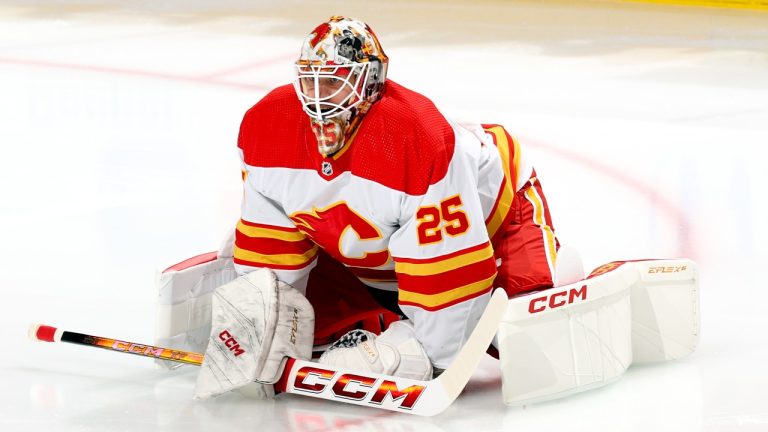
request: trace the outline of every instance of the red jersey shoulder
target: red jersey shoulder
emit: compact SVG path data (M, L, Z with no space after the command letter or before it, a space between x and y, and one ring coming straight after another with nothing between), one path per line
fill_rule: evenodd
M455 137L452 127L429 99L392 81L388 80L381 99L374 104L362 122L360 129L352 144L354 154L351 169L353 174L382 184L388 187L414 195L423 195L429 186L436 183L445 177L455 146Z
M296 95L292 85L283 85L271 91L246 112L240 127L238 146L242 149L245 163L249 165L261 167L312 168L311 158L307 158L307 135L310 131L307 118ZM310 143L315 146L314 141Z

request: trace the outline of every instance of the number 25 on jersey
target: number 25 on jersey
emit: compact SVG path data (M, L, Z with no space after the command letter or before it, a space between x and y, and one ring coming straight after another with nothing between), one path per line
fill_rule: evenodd
M461 209L463 204L459 195L455 195L441 201L439 205L425 206L421 207L417 210L416 217L418 221L417 229L419 244L423 245L435 243L439 242L443 240L443 233L450 236L457 236L465 233L469 228L469 222L466 214Z

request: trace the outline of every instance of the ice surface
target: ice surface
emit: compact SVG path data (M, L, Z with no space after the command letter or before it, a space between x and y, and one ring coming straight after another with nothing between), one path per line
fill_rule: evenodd
M0 431L174 430L407 431L673 431L768 430L768 320L764 305L768 171L765 167L768 126L768 13L605 2L493 2L475 3L402 1L376 5L294 1L277 4L228 0L214 4L175 1L128 6L116 1L44 2L5 1L0 7L0 267L2 357L0 361ZM265 403L230 395L208 402L191 401L195 370L157 371L149 360L75 346L34 343L25 338L28 323L41 322L76 331L142 342L152 342L154 311L154 271L191 255L213 250L237 218L241 193L235 143L241 115L271 88L291 80L291 64L304 34L335 12L366 19L380 36L391 59L390 78L430 96L447 116L504 125L524 143L543 182L561 241L580 249L588 269L618 258L691 257L700 263L703 328L700 348L687 359L667 364L633 368L616 384L563 400L515 409L503 406L496 362L487 358L462 397L443 415L428 419L289 396Z

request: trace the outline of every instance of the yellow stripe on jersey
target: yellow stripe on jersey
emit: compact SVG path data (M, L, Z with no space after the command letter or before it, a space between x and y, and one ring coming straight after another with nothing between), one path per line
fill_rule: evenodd
M492 277L473 283L450 290L434 294L425 294L412 292L400 289L399 293L398 302L405 304L417 304L429 308L436 308L459 299L479 293L490 288L496 276L495 273Z
M508 215L514 199L517 188L520 162L520 148L519 144L515 139L509 140L506 131L500 126L492 126L484 131L493 134L500 156L506 182L503 186L504 190L500 194L495 207L492 213L486 221L486 225L489 237L493 239L495 235L501 227Z
M510 210L515 194L508 181L503 184L503 190L492 213L486 222L486 227L489 238L493 239L495 235L501 227L505 220Z
M551 271L553 275L555 267L557 255L555 237L551 227L547 224L544 213L544 207L543 202L535 188L535 184L538 180L534 177L530 179L531 186L525 191L526 197L534 207L534 223L542 229L545 241L545 247L547 258L549 262Z
M291 266L300 266L313 260L318 250L318 246L314 245L311 249L302 254L278 254L272 255L266 254L262 254L246 250L235 246L234 251L234 258L258 264L284 265Z
M434 275L446 272L470 265L484 260L493 257L493 250L490 243L486 243L485 247L481 249L442 260L427 262L399 262L396 258L395 267L395 272L401 274L405 274L413 276L427 276Z
M237 231L249 237L256 238L263 238L280 240L292 242L304 240L306 238L304 234L298 230L292 231L288 231L248 225L244 224L241 219L237 225Z
M515 172L515 180L514 178L515 183L513 186L514 189L517 190L517 183L519 182L521 158L521 151L519 143L516 139L512 138L513 147L514 155L513 160L513 164Z
M514 190L516 187L516 178L514 178L510 168L515 165L510 163L510 148L509 141L503 127L499 126L495 126L485 130L494 135L497 147L500 153L505 176L511 183ZM513 143L513 151L516 150ZM516 154L512 156L516 158Z

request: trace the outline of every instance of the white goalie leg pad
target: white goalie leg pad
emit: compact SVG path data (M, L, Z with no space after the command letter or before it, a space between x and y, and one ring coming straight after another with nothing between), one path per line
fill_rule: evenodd
M637 272L630 266L599 277L510 299L507 311L499 328L499 350L502 372L502 392L507 405L522 405L557 398L603 385L616 379L625 372L632 361L630 287L638 279Z
M263 384L274 384L279 378L287 356L299 359L310 359L314 329L314 312L308 300L297 290L289 285L278 281L275 273L267 269L259 269L216 289L212 299L212 321L210 337L201 369L196 382L195 399L205 399L258 381ZM274 394L271 388L262 391L264 398Z
M697 345L699 329L698 288L695 263L689 260L650 260L646 261L609 263L593 271L589 278L575 283L510 299L507 311L498 332L504 400L508 405L522 405L558 398L607 384L619 378L631 364L677 359L692 352Z
M409 320L393 322L385 332L378 336L368 331L362 330L352 330L343 336L326 350L317 362L321 363L366 372L372 372L419 380L431 379L433 370L431 362L420 343L416 340L413 325Z
M700 310L698 276L696 263L687 259L676 259L672 260L651 260L632 263L639 273L640 281L633 286L631 291L633 364L651 363L679 359L693 352L698 345L700 330Z
M187 351L204 352L207 344L211 322L211 295L215 289L237 278L233 260L234 230L232 230L223 243L219 251L198 255L174 265L158 273L156 280L157 291L155 341L155 345ZM156 360L157 365L172 369L182 366L180 363Z
M168 269L158 275L157 279L158 293L156 309L155 345L193 352L204 352L210 332L211 318L211 296L215 289L237 278L231 257L221 257L214 253L210 253L191 258ZM169 368L180 367L179 363L157 360L157 364Z

